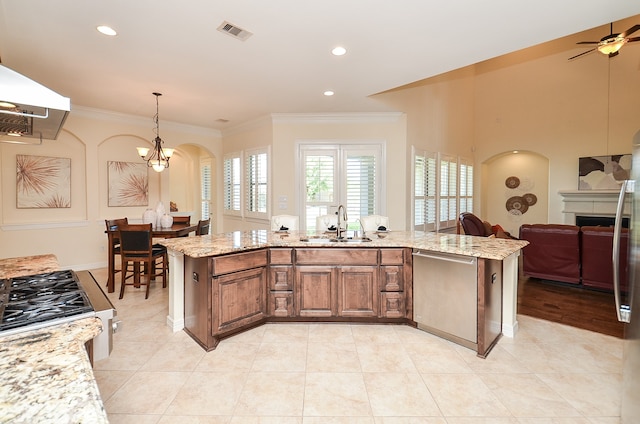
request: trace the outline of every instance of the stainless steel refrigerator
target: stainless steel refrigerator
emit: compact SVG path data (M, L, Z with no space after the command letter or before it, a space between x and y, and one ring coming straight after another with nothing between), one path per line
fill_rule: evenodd
M634 136L633 143L632 176L631 180L625 181L621 189L617 211L613 250L614 272L614 289L618 319L626 323L624 347L622 402L621 411L622 423L640 423L640 131ZM628 282L620 281L619 258L622 223L622 217L625 213L625 208L631 212L629 230Z

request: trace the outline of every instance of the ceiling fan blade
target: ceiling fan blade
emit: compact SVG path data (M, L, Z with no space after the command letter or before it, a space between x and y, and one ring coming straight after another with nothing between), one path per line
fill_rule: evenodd
M571 60L587 54L591 52L596 50L596 48L594 48L589 50L574 56L571 57L567 60Z
M577 44L597 44L600 42L596 41L584 41L580 42L575 43Z
M616 52L609 53L608 56L610 58L617 56L619 53L619 51L614 51Z
M620 34L619 33L619 37L626 38L633 33L639 30L640 30L640 25L634 25L634 26L630 28L624 32Z
M627 43L632 42L640 41L640 37L635 37L631 38L628 38Z

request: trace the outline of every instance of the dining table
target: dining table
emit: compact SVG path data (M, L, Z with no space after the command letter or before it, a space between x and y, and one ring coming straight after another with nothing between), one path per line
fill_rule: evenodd
M191 232L196 232L197 228L197 224L183 223L175 223L170 227L162 228L160 227L152 229L152 238L171 238L188 236ZM115 291L115 260L116 256L114 247L114 237L116 237L118 233L117 227L106 230L108 238L108 273L107 290L110 294Z

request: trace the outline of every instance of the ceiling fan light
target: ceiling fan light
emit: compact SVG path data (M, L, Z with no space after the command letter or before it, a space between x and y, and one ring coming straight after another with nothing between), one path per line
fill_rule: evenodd
M609 55L618 52L627 41L627 38L616 37L600 42L597 48L599 52L605 55Z

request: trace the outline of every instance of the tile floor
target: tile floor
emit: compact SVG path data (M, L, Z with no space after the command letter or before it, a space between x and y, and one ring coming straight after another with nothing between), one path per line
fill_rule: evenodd
M123 325L114 338L114 348L110 357L95 364L94 372L111 423L161 424L276 423L476 424L511 423L534 424L619 424L622 353L622 341L616 338L519 315L520 331L514 339L502 338L487 359L478 359L472 351L408 326L325 324L268 324L224 340L208 354L183 332L171 333L166 326L168 290L154 284L146 301L143 291L128 287L123 300L117 300L117 292L110 295ZM91 271L99 282L106 282L106 269Z

